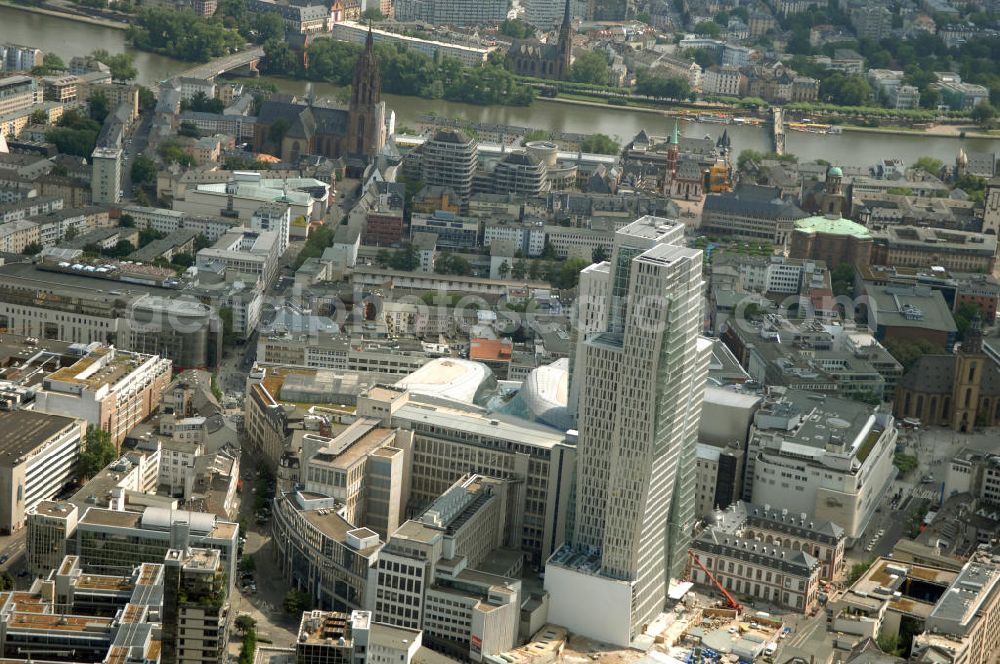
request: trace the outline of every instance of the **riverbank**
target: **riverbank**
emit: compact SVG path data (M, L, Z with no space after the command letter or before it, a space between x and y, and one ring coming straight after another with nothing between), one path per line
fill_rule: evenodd
M120 22L72 13L64 11L20 4L6 1L0 0L0 5L9 8L31 13L33 13L75 22L84 23L96 26L125 31L129 25Z

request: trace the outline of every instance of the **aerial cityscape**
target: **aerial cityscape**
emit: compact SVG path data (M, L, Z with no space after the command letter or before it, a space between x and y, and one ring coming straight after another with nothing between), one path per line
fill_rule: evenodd
M0 0L0 664L999 664L1000 648L1000 0Z

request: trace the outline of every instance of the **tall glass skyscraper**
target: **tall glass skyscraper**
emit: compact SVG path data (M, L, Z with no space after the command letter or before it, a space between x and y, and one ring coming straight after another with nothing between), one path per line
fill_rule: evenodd
M581 274L577 340L572 359L571 411L576 413L579 434L574 525L567 544L549 559L545 583L551 594L550 620L579 633L623 645L629 643L664 608L670 577L682 573L694 515L693 462L702 398L710 354L710 343L700 337L703 288L701 251L684 247L684 226L676 221L646 216L617 231L611 261L589 267Z

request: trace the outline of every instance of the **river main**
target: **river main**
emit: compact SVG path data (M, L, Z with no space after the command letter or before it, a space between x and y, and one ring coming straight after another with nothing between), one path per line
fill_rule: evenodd
M538 99L531 107L480 106L442 101L386 95L387 104L396 114L398 124L414 126L419 116L432 113L481 123L514 125L577 133L605 133L623 142L629 140L642 129L654 134L667 135L673 120L661 114L637 111L618 107L579 106ZM134 54L140 83L150 86L187 68L191 64L130 48L126 44L124 31L24 11L0 4L0 40L32 45L66 59L102 48L114 53L127 52ZM973 139L846 132L840 135L823 135L789 132L786 149L803 160L822 158L834 163L862 166L871 165L884 158L897 157L909 163L926 154L951 163L961 146L967 151L1000 152L1000 139ZM770 150L770 139L767 128L746 126L727 126L735 152L745 149ZM682 123L682 132L687 136L720 135L724 127L716 124ZM269 78L282 92L301 94L305 89L305 82L273 77ZM335 86L318 83L313 90L318 97L337 96Z

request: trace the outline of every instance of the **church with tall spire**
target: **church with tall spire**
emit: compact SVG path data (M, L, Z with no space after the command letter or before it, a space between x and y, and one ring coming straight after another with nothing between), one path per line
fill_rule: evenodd
M382 78L380 66L375 54L372 28L370 23L364 51L357 62L352 83L352 91L349 106L349 123L347 139L347 154L372 158L385 144L385 107L381 100L381 90Z
M348 108L314 99L312 95L289 102L269 99L262 104L255 127L254 140L254 151L275 155L283 161L293 164L305 157L341 158L345 160L349 171L362 172L367 165L384 147L387 136L385 103L381 99L382 75L374 48L374 36L370 25L364 48L356 64Z
M535 39L515 39L508 53L508 58L515 74L551 80L568 80L571 74L573 29L572 23L571 0L565 0L562 20L554 43L543 43Z

